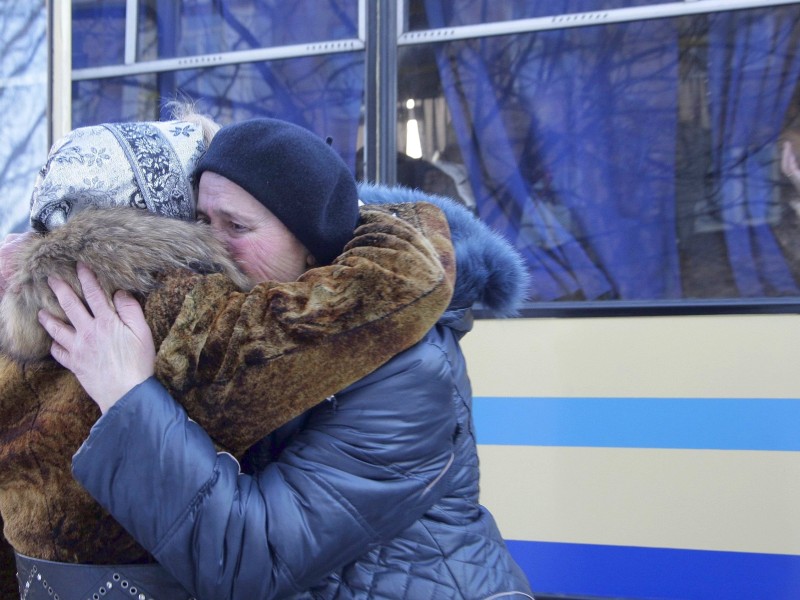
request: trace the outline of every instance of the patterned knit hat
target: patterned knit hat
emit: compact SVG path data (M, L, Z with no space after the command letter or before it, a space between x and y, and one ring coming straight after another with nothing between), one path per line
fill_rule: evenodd
M329 264L340 254L344 246L352 237L358 218L358 200L355 179L343 160L323 139L306 129L285 121L259 117L223 127L214 137L198 166L197 177L204 171L211 171L225 177L245 190L275 215L313 255L319 265Z
M184 121L114 123L78 128L54 144L40 173L31 197L30 220L33 229L41 232L50 231L64 224L70 216L86 207L130 206L145 209L155 214L187 220L195 219L196 201L191 176L198 160L205 150L202 128L196 124Z

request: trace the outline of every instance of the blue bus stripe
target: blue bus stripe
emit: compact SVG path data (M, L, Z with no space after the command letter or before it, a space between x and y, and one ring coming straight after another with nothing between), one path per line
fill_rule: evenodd
M475 397L473 406L478 444L498 445L566 446L742 450L800 451L800 399L615 398Z
M800 556L658 548L631 547L507 540L509 549L528 576L535 594L671 600L707 600L715 597L730 600L797 600L800 596Z

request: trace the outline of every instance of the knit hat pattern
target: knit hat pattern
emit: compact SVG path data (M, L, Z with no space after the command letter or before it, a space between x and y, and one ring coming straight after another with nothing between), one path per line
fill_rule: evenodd
M352 237L358 218L358 199L355 179L340 156L321 138L307 129L285 121L269 118L257 118L225 126L216 134L198 165L196 175L198 181L203 171L211 171L226 178L244 189L275 215L311 253L319 265L330 264L341 252L344 246Z
M186 220L194 220L196 201L191 176L200 157L206 149L201 126L185 121L111 123L77 128L56 142L50 150L46 164L39 173L30 201L30 221L34 231L51 231L61 226L74 214L87 207L129 206L147 210L154 214Z

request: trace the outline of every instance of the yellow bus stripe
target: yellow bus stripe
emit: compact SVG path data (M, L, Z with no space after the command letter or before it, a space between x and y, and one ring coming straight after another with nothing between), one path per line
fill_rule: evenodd
M553 542L789 554L800 555L800 452L778 452L510 446L480 445L481 473L481 500L494 514L505 538Z

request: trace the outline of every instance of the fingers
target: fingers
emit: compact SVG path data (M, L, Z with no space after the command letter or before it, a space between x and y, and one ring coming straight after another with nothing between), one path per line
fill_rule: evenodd
M77 329L88 325L93 317L87 310L79 297L69 285L63 279L52 276L48 278L48 284L55 295L62 309L69 320Z
M89 308L94 316L98 318L107 317L110 313L114 313L114 309L111 305L105 293L101 287L94 273L84 264L79 262L77 265L77 275L82 287L84 297Z
M86 305L70 285L60 278L52 276L48 278L48 283L72 327L61 321L45 311L40 312L40 321L52 338L64 348L71 348L76 330L89 330L95 318L116 319L117 315L115 308L111 304L93 272L84 264L78 262L77 273L82 289ZM141 314L141 309L135 299L126 294L124 295L129 299L121 304L128 310L138 310Z
M125 321L128 315L134 316L138 313L142 313L141 307L136 299L129 293L123 290L118 290L113 297L113 303L116 310L122 320Z
M130 293L120 290L115 293L113 299L114 306L119 317L126 327L131 330L138 340L142 341L146 341L152 338L151 330L145 318L144 313L140 304Z
M70 360L70 355L63 346L54 341L51 345L51 355L60 365L71 371L73 366Z
M65 348L72 347L76 333L72 327L45 310L39 310L38 317L39 322L48 334L53 340L51 347L51 354L56 361L63 366L70 369L69 360L69 354Z

